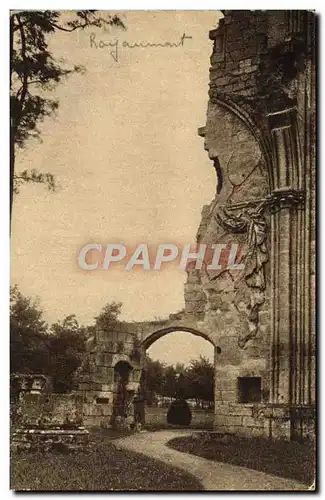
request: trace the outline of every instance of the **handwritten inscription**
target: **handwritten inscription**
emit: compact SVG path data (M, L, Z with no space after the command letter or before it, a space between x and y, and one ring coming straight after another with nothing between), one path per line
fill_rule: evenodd
M172 48L183 47L185 43L185 40L192 39L192 36L187 36L184 32L178 41L174 42L165 41L165 42L152 43L147 41L141 42L134 42L134 43L126 41L121 42L121 41L117 39L114 41L105 41L97 38L96 33L91 33L89 38L90 42L90 48L95 49L112 49L108 52L115 62L118 62L120 54L120 49L121 45L123 48L130 49L140 48L142 49L163 47L161 48Z

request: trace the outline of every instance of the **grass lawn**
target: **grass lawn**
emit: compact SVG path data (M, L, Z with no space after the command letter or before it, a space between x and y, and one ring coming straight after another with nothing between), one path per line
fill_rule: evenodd
M315 451L313 445L286 441L273 441L260 438L254 438L250 439L237 437L231 437L228 442L223 443L214 438L207 433L190 436L173 438L168 444L171 448L184 452L196 455L207 459L245 467L282 477L290 478L309 485L313 482L315 474Z
M196 479L182 471L168 466L139 454L115 448L111 440L121 436L109 434L95 434L91 436L92 446L90 451L82 453L65 455L57 453L43 455L39 454L13 454L11 461L11 488L17 491L27 490L36 491L71 491L75 490L104 491L202 491L203 487Z

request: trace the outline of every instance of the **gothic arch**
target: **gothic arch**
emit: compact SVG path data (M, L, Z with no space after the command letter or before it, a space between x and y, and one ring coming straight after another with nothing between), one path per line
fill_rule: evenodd
M146 336L141 345L143 349L148 349L153 343L169 333L179 331L187 332L197 336L199 336L210 342L214 347L216 347L214 343L208 334L202 332L194 328L182 326L170 326L157 330Z
M275 186L274 171L274 165L272 147L272 142L269 133L265 132L263 133L261 128L246 110L228 97L217 95L215 89L210 89L210 103L221 106L223 108L234 115L244 123L256 140L260 148L262 156L267 167L268 180L269 186L269 190L271 193Z

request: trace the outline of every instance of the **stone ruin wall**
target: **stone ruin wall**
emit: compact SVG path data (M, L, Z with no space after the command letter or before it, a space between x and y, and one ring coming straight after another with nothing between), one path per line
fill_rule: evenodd
M89 433L82 425L83 419L83 402L81 396L75 393L67 394L52 393L52 386L50 378L42 375L16 374L11 378L11 450L40 452L57 451L73 452L83 450L88 447Z
M217 174L217 193L211 203L203 208L197 241L207 244L237 242L243 250L244 271L190 271L185 288L186 312L204 320L216 334L216 344L220 348L216 358L215 387L215 429L253 436L258 435L288 438L313 434L315 409L315 135L315 15L306 11L224 11L224 17L217 28L209 33L214 46L211 58L209 99L206 126L198 129ZM261 404L239 404L237 377L261 377Z
M234 210L224 209L225 205L235 206L243 201L264 199L269 193L267 169L262 157L260 149L253 135L241 120L220 106L210 102L205 130L205 145L212 159L218 158L218 164L222 170L222 186L219 192L209 206L204 207L202 220L197 237L198 242L210 245L218 243L229 245L235 242L242 253L240 263L244 263L245 269L210 271L204 268L200 271L189 272L187 283L185 287L186 310L188 314L195 314L199 304L193 301L193 295L203 291L200 314L204 313L204 321L216 334L216 345L220 348L216 358L216 379L215 383L216 425L243 423L240 416L229 417L229 407L221 408L221 405L237 402L237 377L262 377L262 384L263 401L268 401L269 397L268 364L268 355L269 319L268 315L270 290L269 275L269 245L264 214L260 213L259 204ZM247 411L241 407L240 414L247 415ZM248 238L254 241L249 243ZM236 225L241 227L238 231Z
M241 270L208 271L204 266L201 270L189 269L184 291L185 311L160 323L121 323L111 332L96 332L96 338L89 341L89 353L80 373L79 393L83 402L83 421L86 426L109 426L113 415L116 386L114 367L120 361L127 361L132 367L127 389L132 396L138 391L147 341L154 335L186 327L188 331L199 332L215 346L215 430L243 435L285 438L305 437L314 433L315 387L315 125L315 16L307 11L224 11L224 17L217 28L210 32L213 48L211 59L209 100L206 125L199 130L216 175L216 197L202 210L202 220L197 235L197 243L238 243L245 268ZM261 378L260 401L247 403L240 402L238 377Z
M144 353L142 352L138 342L137 325L132 323L123 322L116 324L113 330L108 332L100 331L96 332L96 337L89 340L88 353L79 377L80 383L78 388L83 400L83 421L86 426L97 426L108 427L111 425L117 389L117 381L114 375L114 368L119 361L124 361L130 364L133 369L130 371L129 382L127 388L133 395L137 392L140 382L143 358Z

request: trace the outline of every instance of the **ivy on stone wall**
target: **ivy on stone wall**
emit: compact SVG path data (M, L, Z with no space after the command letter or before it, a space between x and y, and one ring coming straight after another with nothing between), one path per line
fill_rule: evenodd
M261 55L259 66L256 77L257 96L267 109L271 107L273 111L280 110L287 106L292 106L296 103L295 94L294 83L299 73L304 72L307 54L305 43L301 39L296 39L292 41L281 43L270 49L266 53Z

